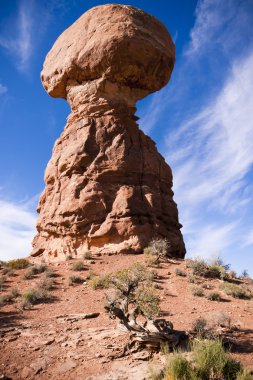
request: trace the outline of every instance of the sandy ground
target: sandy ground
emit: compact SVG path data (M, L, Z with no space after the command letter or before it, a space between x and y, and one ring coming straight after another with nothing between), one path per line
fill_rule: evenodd
M128 339L128 334L120 329L117 321L110 319L104 308L104 290L92 290L86 283L69 287L68 280L69 276L75 274L82 276L85 280L91 271L96 274L107 273L127 267L135 262L144 262L144 255L119 255L115 256L105 256L85 261L85 270L80 272L73 272L72 267L75 260L66 261L60 264L48 264L56 273L54 289L50 292L53 299L47 303L36 305L30 310L20 310L19 305L19 298L15 303L6 305L0 309L0 373L11 379L53 379L57 380L110 379L148 379L148 362L138 354L130 355L120 359L111 360L110 356L120 351ZM188 278L176 275L174 271L178 268L188 273L192 272L186 266L184 261L163 262L156 270L159 275L157 290L161 298L162 315L173 323L175 329L189 331L197 318L203 317L210 321L216 318L217 313L223 312L231 317L231 323L238 328L233 333L233 338L236 343L232 356L237 359L250 370L253 370L253 300L235 299L222 293L222 302L211 301L204 297L194 297L191 292ZM21 294L25 289L33 287L43 278L43 274L37 275L31 280L24 280L25 270L15 270L15 277L9 277L5 287L1 294L5 294L13 288L17 288ZM221 281L216 279L200 279L206 285L205 294L219 288ZM99 317L90 319L74 318L73 314L88 314L99 313ZM243 286L253 289L253 282L242 280ZM154 355L154 363L159 363L160 355Z

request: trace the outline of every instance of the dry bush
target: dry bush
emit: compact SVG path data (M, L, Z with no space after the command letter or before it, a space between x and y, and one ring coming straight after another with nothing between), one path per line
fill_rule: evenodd
M12 269L18 270L27 268L29 265L29 261L26 259L20 258L22 259L18 259L10 260L5 263L5 267Z
M178 268L175 270L175 273L177 276L186 277L186 272L185 272L182 270Z
M75 284L81 284L85 281L84 280L82 277L75 275L73 275L69 277L68 284L71 286Z
M218 292L214 291L212 292L211 292L207 295L207 299L211 301L221 301L221 296Z
M242 288L242 286L230 283L224 283L221 288L225 293L226 295L231 296L234 298L245 299L251 298L250 297L250 296L246 291L246 290Z
M167 239L153 239L149 244L144 250L144 253L146 257L146 262L150 265L155 265L159 264L160 260L165 257L166 257L170 248L170 245Z
M200 297L204 296L204 291L202 287L202 286L197 285L193 285L191 286L190 287L191 291L194 296L196 296Z
M228 314L224 312L218 311L210 317L210 323L213 328L222 327L226 327L230 328L231 324L231 318Z
M82 261L78 261L74 263L73 264L72 269L75 271L83 271L85 268L84 263Z

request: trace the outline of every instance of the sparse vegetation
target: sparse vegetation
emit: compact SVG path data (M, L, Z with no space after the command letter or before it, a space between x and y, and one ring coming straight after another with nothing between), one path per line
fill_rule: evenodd
M73 264L72 269L75 271L83 271L85 268L84 263L82 261L78 261L74 263Z
M207 320L204 318L199 318L195 320L192 326L192 331L196 333L200 336L203 336L206 330L207 324Z
M12 302L18 297L20 296L20 294L16 288L12 289L9 293L5 294L4 295L0 297L0 306L2 306L7 303Z
M12 269L18 270L27 268L29 265L29 261L26 259L21 258L19 259L10 260L5 263L5 267Z
M186 277L186 273L182 270L178 268L175 270L175 273L177 276Z
M106 274L98 276L94 275L91 275L88 281L88 285L93 289L95 290L100 289L106 289L110 287L111 285L111 275L109 274Z
M0 277L0 290L1 292L4 288L4 284L6 281L6 277Z
M51 291L54 287L54 281L50 278L44 278L46 279L42 279L38 284L38 288L49 291L50 289Z
M34 277L35 275L40 274L48 270L48 268L46 264L38 264L40 265L36 265L29 267L24 275L24 279L30 279Z
M69 261L67 260L72 260L73 258L72 254L70 253L69 252L66 256L66 260Z
M22 304L23 308L29 308L33 305L37 304L38 303L42 303L47 301L51 298L45 290L46 289L38 288L27 289L22 295L23 302Z
M221 296L218 292L214 291L212 292L211 292L207 295L207 299L211 301L221 301Z
M231 323L231 317L226 313L220 311L212 315L212 316L210 319L210 320L212 327L229 327L230 329Z
M82 277L75 275L73 275L69 277L68 284L71 286L75 284L81 284L85 281L84 280Z
M168 254L170 247L170 246L169 242L165 239L153 239L149 244L144 250L144 253L146 257L146 261L148 265L158 265L161 259L166 257Z
M187 277L189 282L195 284L197 283L197 279L196 276L192 275L194 274L189 274Z
M199 285L194 285L190 286L191 291L193 295L198 297L202 297L204 296L204 292L203 288Z
M193 373L192 367L190 363L180 352L176 352L171 359L168 360L166 364L165 373L166 377L165 378L171 379L190 380L192 377L192 371Z
M242 287L242 286L230 283L224 283L221 288L228 296L232 296L233 298L246 299L250 298L250 296Z
M158 295L156 293L154 286L150 285L148 287L146 286L139 287L135 293L135 303L146 317L150 319L153 318L159 314L160 310L159 303L160 305L160 299Z
M186 262L187 267L192 269L193 276L194 275L199 276L203 276L203 277L207 274L208 268L208 266L203 259L199 258L198 258L191 260L187 260L187 264Z
M252 376L247 371L243 369L240 363L232 359L229 354L225 351L220 340L208 339L198 339L200 338L194 340L190 348L192 352L191 359L188 359L182 352L175 352L171 358L171 356L167 356L164 369L159 372L150 371L150 380L221 380L252 380Z

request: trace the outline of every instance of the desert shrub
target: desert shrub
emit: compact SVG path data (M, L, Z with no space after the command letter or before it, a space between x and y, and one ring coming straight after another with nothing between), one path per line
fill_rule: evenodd
M73 264L72 269L75 271L83 271L85 267L83 262L82 261L78 261L74 263Z
M153 239L149 244L144 250L144 255L145 253L147 263L150 265L154 265L158 264L161 258L165 257L168 253L170 246L169 242L165 239Z
M169 378L177 380L189 380L192 378L192 374L193 370L191 365L188 361L181 353L177 352L176 352L170 360L167 360L165 368L166 379Z
M46 291L44 289L40 288L33 288L31 289L27 289L22 295L23 303L23 307L29 307L32 305L45 302L50 299L50 297Z
M182 270L178 268L175 270L175 273L177 276L186 277L186 273Z
M202 276L204 277L208 272L208 266L206 262L203 259L199 258L195 258L197 259L189 260L188 259L187 266L187 267L192 269L192 271L193 275Z
M161 370L154 369L152 365L149 365L148 371L149 369L148 378L150 380L164 380L164 372L165 371Z
M18 297L19 297L20 294L16 288L15 288L13 289L9 292L10 293L4 294L4 295L0 297L0 305L2 305L2 306L7 303L12 302Z
M202 287L198 285L194 285L190 286L191 291L194 296L196 296L200 297L204 296L204 291Z
M194 274L189 274L187 277L189 282L194 284L197 283L197 279L196 276L192 275Z
M110 287L111 285L112 287L111 280L111 275L109 274L106 274L98 276L92 274L88 281L88 285L93 289L95 290L100 289L105 289Z
M69 277L68 284L71 286L75 284L81 284L85 281L84 280L82 277L75 275L73 275Z
M252 380L252 377L242 367L240 363L230 358L229 354L224 349L220 340L206 339L198 339L193 340L191 347L192 353L190 361L179 352L174 353L171 359L167 358L165 368L157 375L161 376L153 379L174 380L247 380Z
M142 313L144 315L148 318L153 318L159 314L160 310L159 303L160 305L160 299L158 295L156 293L155 289L151 284L149 287L145 286L139 287L135 293L135 304L138 306Z
M45 290L49 291L47 290L52 290L54 286L54 281L50 278L44 278L46 279L42 279L38 284L38 288L41 289Z
M46 269L45 274L46 278L52 278L56 277L56 273L51 269Z
M221 301L221 297L219 293L214 291L215 292L211 292L207 295L207 299L213 301Z
M204 318L200 318L196 319L193 323L192 327L192 331L196 333L201 336L203 335L206 329L207 325L207 320Z
M29 265L29 261L26 259L20 258L22 259L16 259L7 261L5 264L6 267L12 269L18 270L27 268Z
M83 258L87 260L92 259L92 255L91 251L87 250L88 251L85 251L84 255L83 253Z
M233 360L230 359L228 355L225 351L220 340L195 340L192 344L193 357L196 371L200 378L204 380L215 379L232 379L236 380L236 375L240 370ZM234 372L232 375L232 369Z
M36 265L29 267L24 275L24 279L30 279L34 276L38 274L40 274L46 271L47 271L48 268L46 264L39 264L37 265Z
M239 285L234 284L230 283L224 283L222 286L222 290L228 295L233 297L234 298L245 299L249 298L249 296L245 290Z
M230 265L228 264L224 264L222 260L219 258L215 258L217 259L214 259L209 267L209 276L213 278L218 278L222 280L225 280L229 278L228 270L229 270Z
M66 260L69 261L67 260L72 260L73 258L72 254L70 253L69 252L66 256Z
M231 323L231 318L227 313L219 311L212 315L212 316L210 319L210 321L213 327L230 327Z

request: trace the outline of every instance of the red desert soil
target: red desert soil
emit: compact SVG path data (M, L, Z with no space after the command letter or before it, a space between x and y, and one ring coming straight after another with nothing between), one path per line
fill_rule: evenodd
M75 272L71 269L75 260L71 260L61 263L49 264L49 268L53 269L58 276L54 278L55 284L54 289L50 292L53 298L51 302L33 306L32 310L21 310L18 305L19 301L5 306L0 309L0 343L1 347L0 366L0 373L12 379L52 379L56 380L109 379L148 379L148 362L140 359L140 354L128 356L113 361L109 357L122 349L127 340L128 334L119 328L118 322L109 318L104 309L104 290L93 290L85 284L69 286L68 281L70 275L76 274L86 278L89 272L97 274L113 272L120 269L125 268L136 262L144 262L144 255L116 255L114 256L103 256L90 260L85 260L85 271ZM156 270L160 277L157 290L162 300L161 306L163 317L173 322L175 330L190 330L194 321L201 316L211 321L218 312L223 312L231 317L231 323L237 327L233 334L233 338L236 343L236 350L231 354L250 370L253 370L253 300L235 299L226 295L220 291L222 298L221 302L211 301L204 297L194 297L191 292L188 278L176 275L175 270L180 269L189 274L191 270L187 268L184 261L163 262ZM17 288L21 294L25 289L33 287L45 274L40 274L29 280L24 279L25 270L15 270L16 277L7 277L6 288L2 291L1 295L9 292L13 288ZM221 281L216 279L199 279L208 286L206 293L219 288ZM97 318L84 319L71 314L85 314L100 313ZM253 290L253 283L249 280L240 280L243 284ZM154 357L159 363L159 354Z

